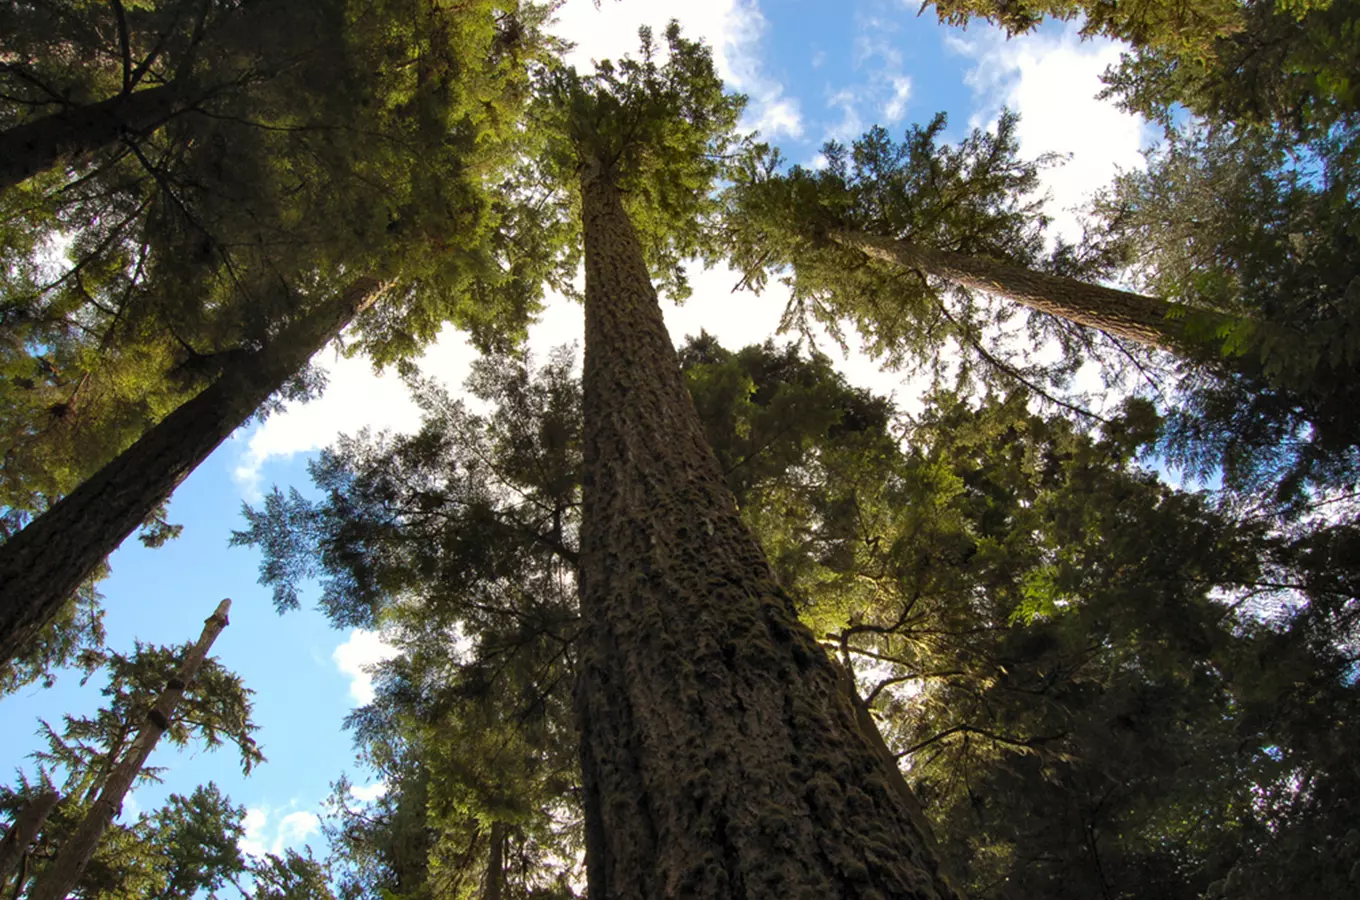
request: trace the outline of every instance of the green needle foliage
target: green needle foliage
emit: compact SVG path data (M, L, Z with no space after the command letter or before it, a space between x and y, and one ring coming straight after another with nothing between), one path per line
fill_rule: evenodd
M725 93L705 46L682 38L677 22L666 29L664 56L649 29L642 29L640 54L615 63L605 59L589 77L559 66L547 69L537 83L530 118L541 129L543 177L561 192L563 217L579 230L581 215L579 188L582 169L597 165L615 181L639 238L653 281L660 290L682 300L689 292L682 262L714 252L713 233L719 208L711 189L744 147L734 131L745 102L742 96Z
M1230 129L1191 129L1170 135L1166 144L1149 157L1147 170L1123 173L1097 204L1096 211L1108 226L1108 239L1123 245L1140 289L1170 299L1227 310L1264 326L1240 335L1245 350L1260 360L1259 372L1227 378L1193 373L1170 420L1167 454L1187 470L1205 476L1220 468L1226 485L1271 497L1288 511L1306 509L1312 499L1355 484L1360 461L1353 412L1357 400L1354 373L1360 358L1360 234L1357 230L1355 170L1339 139L1317 140L1302 148L1274 138ZM1287 327L1271 332L1269 322Z
M557 246L533 193L493 195L491 189L527 139L521 116L531 67L548 46L538 31L546 10L491 0L411 18L400 5L337 2L302 8L311 18L280 30L318 43L258 89L240 92L125 143L127 151L74 178L10 191L16 260L0 302L0 423L9 449L0 472L0 504L11 532L75 487L166 416L301 321L365 277L384 285L383 295L358 321L350 352L364 352L378 365L401 363L431 340L447 321L463 327L485 348L518 340L554 265ZM317 381L303 372L278 382L274 403L309 394ZM69 265L51 274L39 250L67 241ZM146 540L155 543L174 533L174 527L151 514Z
M1360 109L1360 87L1355 80L1360 61L1357 49L1360 26L1356 4L1342 0L1271 2L1265 0L1195 0L1188 2L1145 0L1134 3L1108 3L1059 0L1004 2L997 0L933 0L940 20L960 26L977 17L994 22L1013 35L1033 30L1048 16L1066 20L1083 17L1082 36L1106 36L1131 44L1120 65L1106 74L1107 92L1132 109L1169 123L1176 104L1215 121L1286 128L1300 134L1321 134L1337 122L1353 122Z
M1311 618L1336 616L1336 601L1305 586L1311 575L1283 559L1295 551L1257 522L1235 522L1215 513L1202 497L1173 490L1132 465L1133 455L1156 431L1156 419L1139 405L1093 440L1059 419L1030 414L1020 397L990 400L976 408L942 393L913 428L897 481L860 498L863 547L853 569L874 583L872 599L829 635L856 671L950 856L971 877L970 895L986 897L1196 897L1235 866L1249 867L1262 879L1260 896L1310 896L1342 886L1330 859L1305 862L1294 855L1299 841L1325 839L1355 803L1353 776L1334 748L1320 747L1304 728L1342 735L1356 728L1354 666L1339 648L1354 642L1354 601L1342 601L1350 637L1318 639ZM1295 776L1327 785L1318 795L1290 794Z
M281 327L359 274L400 281L383 305L366 316L358 345L382 365L416 352L451 318L488 344L518 336L540 288L527 236L514 248L499 245L492 227L516 214L484 191L512 150L531 63L542 51L541 10L490 1L413 19L399 5L324 2L289 7L293 19L252 31L255 51L284 60L260 84L218 99L94 161L88 171L5 195L5 253L16 265L7 269L3 301L4 371L7 507L32 510L61 494L207 383L233 354L258 347Z

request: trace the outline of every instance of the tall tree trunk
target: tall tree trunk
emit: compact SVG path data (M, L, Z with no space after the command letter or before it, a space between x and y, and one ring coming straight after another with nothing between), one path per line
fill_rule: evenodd
M113 143L125 134L141 135L157 127L184 110L194 102L194 94L184 86L174 82L142 90L123 93L93 104L74 107L0 131L0 190L13 186L66 160L89 154Z
M125 797L161 736L169 727L177 707L187 687L194 681L216 637L228 624L229 599L224 599L207 619L198 641L190 648L177 673L172 677L152 708L123 760L108 777L97 798L74 833L64 842L56 857L28 894L28 900L64 900L73 889L95 851L102 836L121 809Z
M254 414L263 402L380 295L383 287L375 278L363 277L298 321L282 330L265 348L230 362L213 384L175 410L130 447L0 547L0 665L12 659L19 647L53 619L73 592L222 441Z
M925 273L971 288L1004 297L1034 310L1106 332L1112 336L1197 359L1220 356L1218 348L1211 346L1205 338L1239 321L1224 313L1173 303L1166 300L1092 284L1068 277L1053 275L986 258L927 248L916 244L857 231L831 231L828 236L839 245L858 250L872 258Z
M497 821L492 824L489 837L490 847L483 896L484 900L501 900L505 881L504 862L504 851L508 835L508 829L504 823Z
M586 280L585 463L580 579L582 615L577 710L581 732L589 891L593 900L624 898L957 898L899 790L900 775L862 730L839 674L777 583L758 544L741 520L683 383L635 232L613 184L595 168L582 177Z
M59 799L59 794L52 790L46 790L31 799L18 814L10 828L0 840L0 890L4 887L9 875L23 859L29 847L36 838ZM24 876L20 873L21 882Z

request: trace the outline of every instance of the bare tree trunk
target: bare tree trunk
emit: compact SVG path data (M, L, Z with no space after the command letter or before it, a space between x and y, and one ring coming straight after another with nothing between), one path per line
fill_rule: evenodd
M864 732L840 673L803 624L738 513L684 386L637 238L614 185L596 169L582 176L586 293L584 512L580 556L581 634L577 710L581 733L589 892L593 900L657 898L958 898L903 797L900 772Z
M506 825L499 821L492 824L489 837L490 845L483 897L487 900L502 900L505 877L504 853L508 832Z
M171 83L122 94L92 104L74 107L12 127L0 133L0 190L6 189L65 161L93 153L113 143L124 135L142 135L159 126L187 108L193 101L191 94L181 85Z
M365 277L282 331L265 348L231 361L213 384L175 410L130 447L0 547L0 665L12 659L19 648L50 622L75 590L118 545L141 524L202 461L347 324L380 295L383 287L375 278Z
M199 639L189 650L178 671L170 680L147 715L147 719L122 761L109 776L95 801L77 829L63 844L55 859L36 882L28 895L28 900L64 900L73 889L98 846L100 839L120 810L127 793L163 733L168 729L185 691L197 676L210 648L218 635L228 624L229 599L224 599L207 619Z
M37 795L27 803L17 816L9 829L0 840L0 889L4 886L9 875L24 858L29 847L36 838L60 798L56 791L48 790ZM22 871L19 877L23 880Z
M932 249L911 243L857 231L833 231L828 236L839 245L858 250L870 257L908 269L913 269L967 287L1001 296L1033 309L1149 347L1202 359L1210 349L1216 357L1219 350L1208 347L1204 339L1187 338L1187 330L1200 335L1211 335L1238 322L1233 317L1214 310L1189 307L1162 299L1083 282L1073 278L1048 274L982 257Z

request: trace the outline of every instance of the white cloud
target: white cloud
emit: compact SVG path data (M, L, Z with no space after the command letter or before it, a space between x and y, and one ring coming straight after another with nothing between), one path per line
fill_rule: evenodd
M320 832L320 818L315 814L308 811L295 811L284 816L279 823L277 830L277 835L271 851L277 854L285 848L304 843L310 835Z
M882 59L882 68L893 71L900 71L903 61L903 57L893 36L898 32L898 24L893 20L874 15L857 15L858 23L858 32L853 43L854 50L852 61L855 68L860 68L874 58Z
M309 837L320 832L320 818L310 811L300 810L289 812L277 819L271 827L271 821L274 811L267 805L247 809L243 822L244 833L238 844L242 853L254 857L262 857L269 853L279 855L287 848L294 848L306 842Z
M797 138L802 132L801 112L797 101L789 98L778 98L764 104L757 119L751 123L751 127L765 137L784 135Z
M697 267L689 273L694 294L680 305L662 301L663 316L673 342L680 347L687 335L698 335L702 329L718 338L724 346L734 350L749 344L761 342L774 335L789 295L783 285L775 284L758 296L748 291L733 293L733 289L742 279L742 274L722 264L706 271Z
M965 79L975 94L974 126L994 121L1003 105L1019 111L1021 119L1017 134L1023 155L1030 158L1046 153L1070 154L1070 161L1045 173L1043 187L1050 195L1049 211L1057 232L1070 239L1080 238L1081 230L1074 209L1083 205L1095 191L1108 183L1118 169L1142 166L1140 151L1150 140L1151 132L1143 120L1095 97L1101 89L1100 74L1119 59L1122 45L1105 39L1083 40L1079 33L1080 24L1072 22L1059 33L1033 33L1007 40L999 29L986 27L970 31L966 37L946 36L948 46L976 62Z
M829 93L828 108L840 110L840 122L832 122L823 129L823 139L848 143L860 137L866 128L864 109L870 118L884 125L895 125L905 117L912 92L912 79L903 71L904 56L900 48L900 24L891 18L859 12L856 16L857 33L853 41L852 68L862 74L861 80L851 86Z
M883 115L886 122L890 124L896 123L903 118L911 92L912 83L909 77L893 75L888 77L892 88L892 94L884 106Z
M267 852L267 838L265 832L268 820L268 808L252 807L247 809L243 822L244 834L239 843L239 847L244 854L257 857L264 856Z
M396 648L384 640L379 632L362 629L353 629L346 641L337 646L332 655L333 660L341 672L350 677L350 695L357 705L364 705L372 701L375 695L372 670L375 665L396 655Z
M386 794L388 789L386 782L380 780L370 785L362 786L350 785L350 795L356 800L363 803L370 803L380 798Z
M558 12L554 33L576 44L567 61L581 70L589 69L592 60L617 59L636 50L638 27L648 25L659 40L669 20L678 18L687 39L701 38L712 48L718 72L730 88L749 95L747 126L760 129L765 137L800 136L803 127L798 99L785 96L783 85L765 71L759 46L769 25L755 0L690 0L678 8L669 4L630 2L604 2L597 7L591 0L569 0Z
M248 500L257 503L263 466L272 459L283 459L329 446L341 433L354 433L364 427L411 433L419 428L420 414L404 383L394 370L376 374L370 362L364 357L344 358L328 347L313 362L327 371L327 384L321 396L309 403L291 403L252 429L233 438L233 444L244 445L232 474ZM423 373L453 387L461 386L475 355L463 335L447 325L418 361Z
M834 140L838 142L847 143L859 137L864 130L863 121L858 109L858 105L861 99L859 91L853 88L844 88L829 95L827 101L827 108L840 111L841 117L839 122L827 128L824 134L823 142Z

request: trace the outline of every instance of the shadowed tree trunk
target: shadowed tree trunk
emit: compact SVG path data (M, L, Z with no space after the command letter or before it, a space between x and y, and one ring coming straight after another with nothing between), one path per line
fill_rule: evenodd
M483 900L501 900L505 881L504 862L504 851L508 833L506 825L501 822L494 822L491 827L489 839L490 845Z
M995 294L1030 308L1146 346L1201 360L1207 353L1218 359L1218 350L1209 343L1218 331L1240 324L1240 320L1226 314L1045 273L981 257L927 248L916 244L857 231L831 231L828 237L844 247L855 249L872 258L908 269L913 269L969 288Z
M863 729L839 672L799 618L738 512L684 386L635 232L609 176L596 164L582 178L586 279L585 468L580 577L582 618L577 709L581 732L589 891L593 900L624 898L957 898L903 796L900 772Z
M363 277L278 334L266 347L229 362L215 382L169 415L126 450L0 547L0 665L12 659L20 646L52 620L72 593L121 542L134 531L207 456L357 315L376 300L384 287L375 278Z
M0 133L0 190L13 186L64 161L90 154L113 143L125 135L142 135L158 127L196 102L194 93L177 82L117 95L93 104L74 107L14 126Z
M51 789L37 795L26 804L0 842L0 890L6 883L9 875L24 859L29 847L36 838L59 799L59 794ZM19 876L21 884L24 879L22 868Z
M93 804L76 830L63 844L56 857L27 895L29 900L64 900L74 888L97 847L102 836L121 809L124 799L162 734L168 729L185 691L197 676L210 648L218 635L228 624L229 599L224 599L207 619L199 639L189 650L179 669L159 696L124 758L110 774Z

